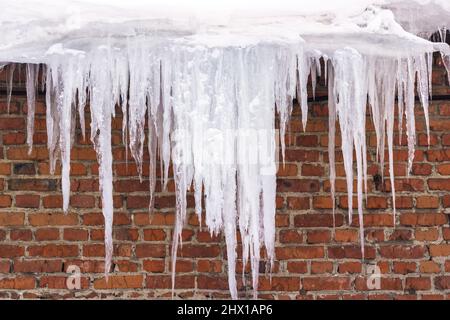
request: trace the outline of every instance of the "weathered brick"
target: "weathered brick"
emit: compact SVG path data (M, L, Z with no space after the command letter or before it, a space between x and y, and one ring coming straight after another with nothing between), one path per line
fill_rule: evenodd
M73 257L78 256L79 252L78 251L78 246L74 245L47 244L42 246L36 245L29 246L27 250L30 256L51 257Z
M305 259L324 258L324 248L321 246L299 246L291 247L285 246L276 248L276 253L277 259L281 260L298 259Z
M52 273L61 272L63 264L61 260L30 260L18 259L14 260L13 267L14 272L23 273Z
M114 275L113 276L109 276L107 282L105 278L96 279L93 284L95 289L122 289L126 288L128 289L137 288L141 288L143 283L144 278L143 275L122 275L118 276Z
M59 238L59 229L53 228L42 228L35 231L35 239L38 241L43 241L58 240Z
M57 185L56 180L50 179L9 179L8 184L9 190L18 191L16 190L39 191L56 191Z
M379 250L380 256L391 259L416 259L424 257L426 253L426 247L418 245L414 246L404 245L387 245L383 246L380 246Z
M9 278L4 278L0 279L0 289L7 289L22 290L31 289L35 288L35 278L30 276L24 277L26 276L17 276L19 277Z
M8 212L0 212L0 226L19 226L24 224L24 220L25 216L24 213Z
M341 290L349 290L351 283L350 278L344 277L312 277L306 278L306 277L302 279L302 289L309 291L318 291Z
M430 255L434 257L435 256L449 256L450 254L450 244L439 244L435 245L433 244L429 246L430 250Z
M61 212L57 213L45 213L29 214L28 217L29 223L34 226L54 226L69 225L73 225L78 224L78 219L77 215L72 213L66 214Z
M16 207L27 208L38 208L40 203L40 199L39 195L27 194L23 194L19 195L16 195L15 200Z

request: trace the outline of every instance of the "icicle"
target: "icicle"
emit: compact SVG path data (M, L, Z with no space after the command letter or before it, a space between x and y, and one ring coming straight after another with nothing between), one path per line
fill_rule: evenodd
M26 71L27 75L26 79L27 99L27 144L29 148L28 150L28 154L31 154L33 145L34 123L35 119L35 103L36 85L38 74L38 65L30 64L26 64Z
M353 149L356 153L357 171L357 190L358 212L360 231L360 236L362 256L364 257L364 235L362 209L363 171L363 158L362 153L364 149L365 142L366 98L367 91L366 76L366 66L363 58L356 50L349 48L336 51L333 57L334 75L334 96L337 96L336 110L340 125L342 141L342 151L347 181L348 199L348 214L349 222L352 222L353 168Z
M446 28L445 26L440 28L439 27L438 32L440 36L440 41L445 43L447 39L446 40L447 34L447 26Z
M109 81L110 73L114 71L110 69L111 63L110 53L100 49L95 55L93 59L96 63L92 64L89 90L90 94L91 128L91 140L97 153L97 157L99 165L99 183L102 196L102 209L105 222L105 274L107 275L110 270L113 250L112 232L113 220L113 196L112 192L113 186L112 161L111 136L111 117L114 112L115 102L112 93L111 82Z
M11 98L12 92L13 83L14 71L16 66L17 65L13 63L11 64L10 64L7 70L7 78L6 82L7 88L7 111L9 115L10 109Z
M61 69L60 80L62 83L62 91L60 94L58 101L58 107L61 114L59 127L60 137L61 162L62 168L61 167L63 202L63 207L64 213L68 211L70 199L70 159L72 138L71 135L73 126L72 125L72 112L74 88L73 80L74 80L73 74L75 71L72 63L68 63L65 67Z
M408 152L408 158L407 175L409 175L411 171L415 152L415 143L416 139L415 130L415 119L414 114L415 98L414 94L415 72L413 68L413 58L407 58L406 62L407 70L406 79L405 96L405 100L407 128Z
M445 68L446 68L448 78L448 82L450 85L450 53L446 55L443 53L441 53L441 57Z
M147 96L146 96L148 85L148 72L150 72L148 62L151 57L146 56L146 52L142 46L138 46L134 43L128 45L130 63L134 69L134 72L130 74L129 85L129 107L129 121L130 149L131 153L136 163L139 176L142 182L142 173L143 151L145 135L144 132L147 107Z
M297 63L296 52L299 51L297 47L293 47L289 50L280 50L277 54L277 62L276 66L277 70L275 73L278 77L275 87L275 98L277 110L279 115L280 133L279 137L281 145L281 150L283 165L285 165L285 139L286 127L289 121L293 106L293 100L295 95L297 82Z
M334 95L334 73L330 60L330 67L326 67L328 71L328 111L329 115L328 130L328 145L329 165L330 187L332 203L333 227L335 227L335 182L336 178L335 159L335 143L336 121L336 98ZM327 65L328 61L324 63Z
M298 76L299 80L298 81L297 98L299 101L301 108L302 118L303 130L306 131L307 115L308 108L307 99L307 87L308 79L311 67L310 64L310 60L302 49L298 55Z
M428 75L432 72L429 69L429 61L428 56L431 54L427 53L426 56L422 55L415 59L416 66L415 67L417 71L417 85L419 96L423 109L425 118L427 136L428 146L430 143L429 120L429 94L430 90L429 79Z
M402 143L403 123L403 119L405 110L404 103L404 97L406 76L406 65L403 60L399 58L397 61L397 72L396 76L397 84L398 108L398 119L399 141L400 146Z
M47 147L49 151L49 161L50 173L54 174L57 159L58 155L58 148L59 132L57 124L59 123L59 113L56 106L56 91L58 90L55 84L53 84L53 70L48 66L46 74L46 124L47 134Z
M382 121L386 121L387 138L388 146L388 155L390 179L392 197L393 219L393 224L395 227L396 217L396 198L395 194L394 171L393 146L394 117L395 101L395 86L396 76L391 74L390 70L396 67L397 61L392 61L386 65L386 71L389 70L385 75L384 95L385 97L384 101L385 105L385 113Z

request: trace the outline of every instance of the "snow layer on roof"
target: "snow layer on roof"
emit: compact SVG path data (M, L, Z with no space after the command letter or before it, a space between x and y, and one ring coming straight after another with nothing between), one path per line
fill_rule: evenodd
M329 152L331 195L334 202L336 120L340 128L348 194L353 194L353 151L356 155L356 188L362 252L364 256L363 217L363 194L367 187L367 167L365 125L367 103L369 104L377 138L377 160L384 166L384 149L387 142L394 221L396 217L393 160L394 113L398 113L400 134L405 114L408 146L408 173L412 166L415 142L414 98L416 89L428 122L432 53L440 50L445 65L450 68L450 52L447 44L427 41L430 34L449 26L450 0L323 0L319 1L285 0L270 1L206 0L189 1L171 0L138 1L98 0L80 1L18 0L0 2L0 68L7 65L9 102L15 62L27 63L28 143L32 149L34 124L34 101L39 80L45 89L47 111L46 119L51 171L59 159L62 165L63 209L68 211L70 192L70 154L75 132L75 120L78 116L84 136L85 132L84 110L89 105L91 119L90 138L97 152L103 213L105 219L106 273L110 271L112 258L113 186L111 120L115 115L115 105L121 105L123 116L123 140L142 173L144 140L150 155L150 209L156 182L156 155L160 157L162 184L167 186L169 165L173 164L176 194L176 220L172 251L172 264L174 270L182 229L187 217L187 191L194 190L195 212L200 218L205 210L205 223L211 233L225 232L230 290L233 298L238 297L235 270L237 241L236 228L240 231L244 264L251 263L251 282L256 294L261 247L265 246L267 258L271 265L275 258L275 218L277 141L284 156L284 136L295 98L300 102L303 127L307 124L307 84L310 77L314 88L318 76L326 77L329 91ZM348 215L351 222L353 197L348 196ZM279 117L280 138L275 133L276 113Z
M294 0L252 0L248 1L234 0L197 0L193 1L173 0L154 0L150 1L136 0L125 1L91 0L44 0L40 1L24 0L4 1L0 15L0 60L36 61L45 60L45 54L50 46L59 42L66 43L63 47L69 49L86 50L97 43L97 38L107 38L116 41L132 36L145 35L161 35L174 39L189 39L216 45L242 45L262 40L277 40L296 39L300 36L311 34L322 36L332 42L333 37L345 36L335 40L343 46L360 43L360 47L369 45L374 50L381 47L388 48L390 43L383 46L380 38L373 42L372 35L389 35L400 38L399 47L404 47L407 39L414 40L414 34L427 35L450 23L450 0L330 0L316 1Z

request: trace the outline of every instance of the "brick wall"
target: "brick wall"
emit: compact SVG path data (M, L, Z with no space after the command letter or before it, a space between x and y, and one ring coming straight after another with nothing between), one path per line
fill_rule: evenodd
M327 144L327 101L311 103L307 131L303 134L297 106L291 122L286 168L280 168L278 175L276 250L277 259L271 283L262 262L259 294L260 298L295 299L349 298L374 299L401 299L450 298L450 230L448 216L450 205L450 89L446 83L444 70L436 67L433 77L435 99L430 107L431 147L427 148L423 112L417 105L417 148L412 176L405 177L407 151L405 137L401 146L396 145L395 164L398 216L393 226L389 180L378 180L379 168L373 161L375 156L375 135L372 124L368 120L369 161L369 190L364 215L366 247L365 261L361 260L357 218L349 225L346 214L346 190L342 159L337 148L337 204L336 229L332 223ZM17 84L13 95L10 113L6 112L5 94L0 97L0 298L103 298L118 297L139 298L170 297L170 249L174 220L174 183L170 180L168 193L157 190L154 215L148 213L148 181L139 182L133 161L125 162L125 150L121 142L121 116L115 118L113 136L115 209L114 220L114 271L106 283L103 274L103 220L98 189L98 168L95 154L89 141L83 141L78 130L72 154L71 179L71 206L67 216L62 211L60 175L49 176L48 154L46 149L45 108L42 95L38 100L33 152L28 156L25 143L26 127L26 96L21 85ZM192 210L183 234L184 242L177 264L176 295L183 298L228 298L227 272L223 237L211 238L207 230L201 228ZM369 290L366 285L365 266L377 264L382 272L381 290ZM67 267L78 264L82 273L80 290L66 289ZM241 296L251 297L251 287L242 285L240 273L238 283Z

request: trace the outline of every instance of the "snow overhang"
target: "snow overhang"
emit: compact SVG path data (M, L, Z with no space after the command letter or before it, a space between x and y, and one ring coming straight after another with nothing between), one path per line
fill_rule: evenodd
M450 3L445 0L332 0L320 1L280 0L236 1L129 0L51 1L16 0L3 3L0 19L0 67L7 68L10 95L14 63L27 63L28 143L32 149L34 122L34 103L38 83L42 80L47 104L46 120L51 169L59 160L62 165L62 187L65 212L69 209L70 185L70 153L74 131L73 119L78 115L84 135L84 110L89 106L91 119L90 137L98 155L102 208L105 219L106 273L109 272L112 255L113 185L111 139L111 120L118 104L123 113L123 141L142 171L144 146L150 153L150 195L152 200L156 182L156 158L160 157L164 187L168 180L169 165L173 165L177 200L172 262L176 262L176 251L187 214L186 193L193 189L196 201L195 212L201 216L203 195L206 208L206 225L212 233L224 232L226 237L230 288L233 298L237 297L235 273L236 247L236 228L241 232L244 262L252 265L253 288L257 291L260 247L265 246L269 262L274 262L276 173L277 159L275 123L279 118L281 148L284 153L284 135L292 110L294 97L300 102L304 128L307 122L307 85L309 77L315 82L317 75L324 74L328 82L329 96L329 132L331 196L334 197L334 142L337 120L340 125L343 155L349 194L353 194L353 152L356 152L358 212L362 229L363 195L367 182L367 167L365 133L366 105L370 106L377 137L377 150L383 150L387 141L389 166L393 165L393 144L394 114L406 115L409 157L408 171L412 165L415 144L414 99L417 92L427 118L431 87L432 54L437 51L441 53L445 66L450 69L450 50L448 44L428 41L430 35L438 29L443 35L450 24ZM395 191L392 187L393 217L395 222ZM352 197L348 196L349 217L352 213ZM384 163L384 152L378 152L378 161ZM146 134L149 145L143 146ZM394 178L391 166L391 186Z

